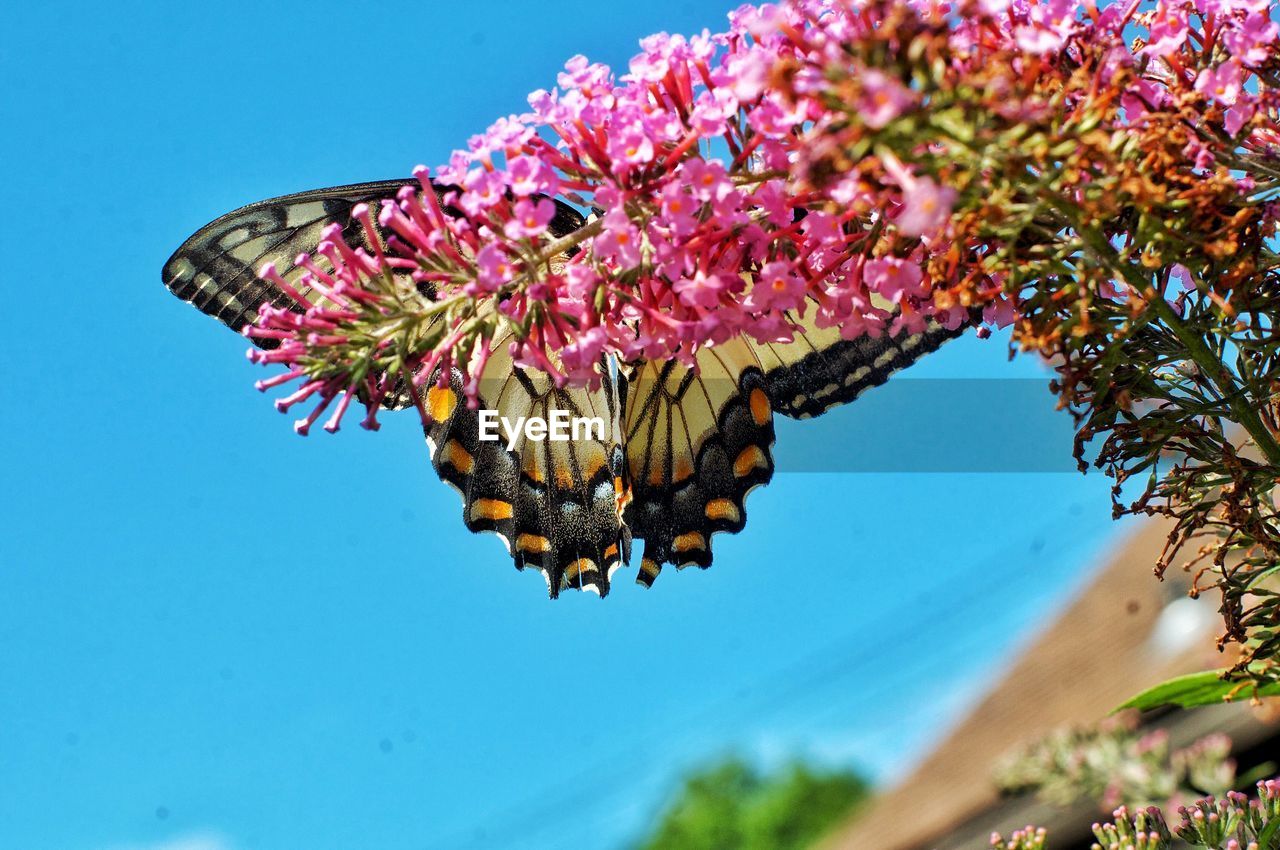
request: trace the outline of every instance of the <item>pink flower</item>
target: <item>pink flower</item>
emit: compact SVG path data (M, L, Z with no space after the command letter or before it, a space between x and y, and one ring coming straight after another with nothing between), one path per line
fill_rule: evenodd
M610 69L605 64L591 63L583 55L576 55L565 63L565 71L558 74L558 83L564 89L578 91L584 98L591 99L608 93L613 89Z
M1240 101L1227 110L1224 116L1224 128L1230 136L1236 136L1246 124L1254 117L1255 111L1254 105Z
M632 76L637 80L648 83L661 83L670 70L669 54L671 36L664 32L651 35L641 40L640 45L644 52L632 58L629 65Z
M480 250L476 256L477 275L475 283L478 289L482 292L491 293L499 290L514 277L515 271L512 260L499 245L491 243Z
M683 162L677 171L677 177L685 181L692 191L695 198L701 201L716 203L735 191L733 185L729 180L723 163L717 160L690 159Z
M923 298L929 294L929 287L924 281L922 270L918 264L895 257L867 261L863 269L863 278L869 288L884 298L895 303L901 303L906 297Z
M608 337L604 328L599 326L593 326L579 331L560 352L561 364L569 376L580 379L589 378L594 374L608 342Z
M641 236L621 209L612 209L604 217L605 230L594 238L594 246L597 253L616 262L623 268L638 266L641 260Z
M1243 70L1237 61L1229 60L1214 68L1202 70L1195 81L1195 90L1208 98L1228 106L1234 105L1242 92L1243 82Z
M936 234L948 221L956 196L955 190L940 186L930 178L917 176L894 156L887 154L882 158L886 173L901 187L903 202L893 222L903 233L910 236L926 236Z
M725 133L727 122L738 113L738 102L727 89L715 89L717 90L703 92L698 98L690 115L689 127L702 138L710 138Z
M612 161L612 169L615 174L623 174L635 167L642 166L650 162L654 156L654 144L640 124L633 124L611 133L609 140L609 155Z
M569 264L564 271L565 290L570 300L581 302L586 302L591 298L601 279L592 267L583 262Z
M983 321L998 328L1007 327L1015 321L1017 317L1016 307L1011 298L1001 296L985 307L983 313Z
M535 194L553 195L558 189L558 181L552 168L541 159L535 156L520 156L508 160L507 179L510 190L517 196L527 196Z
M482 169L475 169L467 173L463 181L464 191L459 198L458 203L468 215L479 216L503 198L505 186L500 174Z
M693 325L692 333L699 345L718 345L726 342L739 332L735 320L739 314L721 309L706 312Z
M544 123L552 126L556 126L566 123L571 119L570 110L561 103L558 93L540 89L531 93L527 99L536 116Z
M755 132L763 136L774 138L784 138L796 128L803 120L804 116L799 107L792 109L783 105L775 95L768 93L763 97L758 105L747 113L748 124Z
M874 129L882 128L900 115L913 105L914 98L908 89L895 79L884 73L875 69L866 69L858 76L862 87L862 94L858 102L860 116L866 125Z
M476 156L487 157L493 153L516 150L531 139L534 134L534 129L528 126L515 116L499 119L482 134L471 137L467 146Z
M1272 53L1272 45L1275 41L1280 30L1267 14L1268 7L1264 5L1261 10L1250 10L1243 21L1234 21L1223 30L1221 37L1222 44L1227 51L1236 61L1249 65L1259 65L1265 62Z
M753 285L747 297L746 306L752 311L781 310L788 310L799 306L804 298L807 283L795 270L791 264L777 261L765 265L757 274Z
M1160 57L1167 57L1178 51L1186 41L1188 30L1187 12L1184 6L1177 2L1164 2L1158 6L1149 28L1150 32L1148 43L1142 50L1142 54Z
M1015 35L1018 46L1030 53L1043 54L1061 49L1075 28L1076 0L1033 0L1025 5L1027 22L1015 27Z
M948 222L957 193L949 187L940 186L929 177L911 179L903 185L903 204L893 223L907 236L923 236L934 235L944 227Z
M674 289L681 301L689 306L710 309L719 305L721 296L727 288L725 282L718 276L714 274L708 275L699 269L692 277L683 278L675 282Z
M791 224L793 216L792 208L788 205L788 195L786 185L780 180L769 180L759 185L751 195L750 200L756 207L765 212L766 216L765 221L773 226L781 228Z
M555 214L555 205L550 199L542 198L535 202L529 199L522 199L515 204L512 217L505 225L504 232L508 239L533 238L542 235Z
M1132 122L1153 109L1160 109L1170 100L1167 90L1150 81L1141 79L1127 88L1120 98L1127 118Z
M1179 263L1174 265L1170 268L1170 280L1177 282L1184 291L1189 291L1197 289L1194 278L1189 269L1184 265Z
M773 60L769 52L760 46L756 45L744 51L732 53L725 57L723 66L713 74L713 80L717 86L726 86L740 102L754 101L764 91Z
M697 228L699 224L696 214L701 204L695 200L680 181L672 181L665 186L660 195L661 224L665 225L674 236L686 236L692 234Z

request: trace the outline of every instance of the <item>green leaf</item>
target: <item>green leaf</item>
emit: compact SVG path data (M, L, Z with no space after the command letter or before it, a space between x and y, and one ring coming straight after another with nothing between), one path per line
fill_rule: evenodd
M1261 850L1276 850L1277 845L1280 843L1277 839L1280 834L1280 818L1271 821L1267 826L1260 834L1258 840L1258 845Z
M1251 697L1255 691L1246 683L1220 678L1228 671L1224 669L1206 671L1173 678L1142 692L1120 706L1116 711L1132 708L1147 710L1165 706L1176 706L1186 708L1220 704L1232 693L1238 691L1239 695ZM1280 681L1259 686L1256 691L1258 696L1269 696L1280 695Z

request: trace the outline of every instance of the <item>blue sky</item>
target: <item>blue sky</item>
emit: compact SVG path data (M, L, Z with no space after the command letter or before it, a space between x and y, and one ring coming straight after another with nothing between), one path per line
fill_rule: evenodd
M165 257L196 227L249 200L320 186L403 175L419 162L436 163L494 117L514 111L575 52L621 66L645 33L720 27L728 2L630 4L385 4L376 12L349 3L29 4L11 9L0 43L3 199L11 220L0 234L10 327L1 354L9 384L0 424L5 494L0 536L0 846L47 850L266 850L276 848L618 847L644 830L682 770L728 751L770 762L798 755L891 778L907 768L1074 587L1115 532L1101 476L973 473L782 474L751 498L747 532L718 539L715 569L664 575L648 593L623 580L607 600L575 593L550 603L540 576L515 573L497 540L463 531L457 495L436 480L412 416L392 417L376 437L356 429L302 440L250 385L261 374L243 360L244 342L164 292L158 274ZM918 403L861 421L855 404L822 424L781 422L779 451L839 439L869 453L912 452L911 439L959 457L990 456L1012 435L1065 442L1063 429L1045 428L1051 396L992 424L936 408L922 391ZM955 343L897 380L1042 376L1030 360L1007 365L1002 341Z

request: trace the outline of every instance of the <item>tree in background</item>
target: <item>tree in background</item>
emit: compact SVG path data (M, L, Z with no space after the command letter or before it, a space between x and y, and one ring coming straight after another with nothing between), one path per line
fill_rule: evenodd
M852 771L818 771L797 761L774 773L763 773L739 758L733 757L690 774L650 835L637 846L642 850L802 850L812 845L868 799L871 789L867 781Z

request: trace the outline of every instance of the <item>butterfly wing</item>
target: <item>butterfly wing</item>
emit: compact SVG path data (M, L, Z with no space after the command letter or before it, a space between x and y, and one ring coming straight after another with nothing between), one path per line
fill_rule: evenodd
M630 378L625 420L627 465L634 497L625 515L634 535L646 541L637 580L649 586L665 563L706 568L712 563L711 537L714 532L740 532L746 521L745 498L750 489L768 482L774 470L771 449L774 439L772 415L758 359L746 341L734 340L698 353L696 370L674 361L641 364Z
M557 389L543 373L516 368L501 343L488 363L480 386L480 406L511 419L534 415L550 419L557 409L574 416L601 416L606 434L567 442L518 440L515 446L480 440L478 412L461 403L461 376L427 392L426 404L434 419L425 427L434 468L463 495L464 522L472 531L493 531L503 538L518 568L533 566L545 574L552 597L570 586L607 593L611 573L628 560L632 534L646 541L638 580L649 585L664 564L710 566L712 533L741 531L746 519L745 494L772 478L773 412L804 419L851 400L964 330L930 326L919 335L843 340L838 331L800 322L804 331L786 345L737 340L700 352L693 370L679 363L642 363L624 376L602 368L601 389ZM296 310L293 300L256 274L267 261L307 298L295 257L315 247L326 224L338 222L349 245L368 248L364 230L350 215L353 206L394 196L408 179L372 182L301 193L252 204L224 216L195 232L164 265L163 281L174 294L237 331L255 319L262 303ZM574 209L558 202L551 232L562 236L580 227L584 221ZM402 390L387 404L401 408L411 402Z
M650 586L664 564L708 566L712 563L711 536L717 532L738 533L746 523L745 495L772 479L773 412L803 420L849 401L964 331L967 326L950 329L931 323L920 334L843 339L837 329L821 329L804 320L796 320L802 331L789 343L768 344L739 339L698 353L696 371L677 363L640 365L633 376L624 415L627 464L634 496L625 516L634 536L645 541L637 581Z
M175 295L238 332L257 318L259 308L264 302L283 309L298 309L294 300L257 274L265 263L273 263L280 275L297 289L303 269L294 264L300 253L313 251L321 239L321 232L330 222L344 225L343 236L354 247L367 246L362 226L351 218L351 209L360 203L372 203L394 196L402 186L416 182L410 179L371 182L305 192L258 202L225 214L190 236L166 262L162 274L165 285ZM274 340L254 341L262 347L273 347ZM300 291L305 298L313 294L309 291Z
M612 573L629 559L631 534L620 518L624 497L618 385L608 370L602 368L601 388L558 388L545 372L520 369L513 364L505 342L499 340L480 380L479 409L470 409L462 400L461 374L455 371L449 386L428 389L425 402L434 422L425 428L434 464L439 476L462 494L464 523L470 530L495 532L502 539L519 570L530 566L542 572L552 598L569 587L607 594ZM603 431L583 426L566 441L527 439L516 423L531 416L553 423L559 410L567 421L600 420ZM479 410L496 411L514 430L513 446L507 442L512 433L499 423L497 441L480 440Z
M558 408L576 416L600 416L607 425L604 437L567 442L520 440L511 452L504 442L480 441L477 412L460 403L461 377L455 374L447 387L428 389L425 402L435 420L425 428L433 464L441 478L462 492L464 520L469 530L498 532L511 551L517 567L533 566L545 573L553 596L568 586L607 592L609 574L628 558L630 537L620 520L622 486L617 383L605 372L600 390L555 388L544 373L516 368L501 340L487 366L480 386L480 405L511 418L533 415L548 417ZM352 207L394 196L401 187L416 182L408 179L372 182L300 193L255 203L218 218L192 235L164 265L163 282L175 295L237 331L255 320L263 303L287 309L300 309L290 297L256 273L268 261L305 299L314 296L302 283L303 269L294 262L300 253L313 251L328 223L338 222L349 245L369 249L363 227L351 218ZM559 237L582 225L581 215L559 201L549 229ZM402 388L388 406L404 407L413 402ZM317 259L322 268L329 270L326 259ZM267 348L273 340L255 340Z
M791 418L804 419L819 415L834 407L854 400L866 390L884 383L895 373L959 335L971 326L966 323L951 329L930 320L922 332L843 339L837 328L817 328L811 321L799 320L802 331L790 342L782 344L750 342L765 377L765 388L774 410Z

